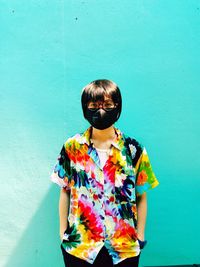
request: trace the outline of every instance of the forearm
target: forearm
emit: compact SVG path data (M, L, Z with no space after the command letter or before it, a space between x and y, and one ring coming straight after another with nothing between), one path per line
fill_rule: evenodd
M67 227L67 223L68 213L69 207L70 193L66 191L63 189L62 188L60 192L59 207L59 214L60 230L60 238L62 239L63 234Z
M140 240L144 240L145 239L144 234L145 236L145 229L147 213L147 197L146 193L143 193L141 196L137 197L137 217L138 215L137 222L137 231L138 237Z

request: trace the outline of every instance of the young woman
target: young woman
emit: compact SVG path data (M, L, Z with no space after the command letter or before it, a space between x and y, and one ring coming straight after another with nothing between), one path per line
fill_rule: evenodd
M118 87L113 81L103 79L93 81L83 88L81 100L84 118L92 125L85 132L77 134L67 139L62 148L52 174L51 177L52 182L57 183L61 188L59 204L60 230L61 247L65 264L68 267L86 267L91 266L98 267L104 264L108 267L114 266L119 267L138 266L141 249L145 246L145 227L147 211L147 200L146 191L157 186L158 182L152 169L145 147L135 139L124 134L113 125L119 118L121 113L122 105L121 93Z

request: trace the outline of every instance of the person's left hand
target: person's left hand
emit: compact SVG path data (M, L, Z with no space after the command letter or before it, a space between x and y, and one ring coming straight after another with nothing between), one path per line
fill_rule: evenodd
M137 236L140 248L141 249L143 249L145 246L147 242L147 240L145 240L144 235L145 234L138 234Z
M138 232L137 237L140 241L144 241L145 240L144 235L143 233L139 233Z

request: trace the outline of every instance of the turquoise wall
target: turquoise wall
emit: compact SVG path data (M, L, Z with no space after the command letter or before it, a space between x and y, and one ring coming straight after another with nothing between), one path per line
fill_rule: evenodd
M200 263L200 258L198 249L200 237L199 229L200 221L199 194L200 187L199 178L200 143L198 139L200 134L199 117L200 112L199 103L200 26L200 1L190 0L174 1L150 0L106 0L102 1L90 0L59 1L55 0L47 1L25 0L15 1L2 0L0 22L1 35L0 48L0 65L1 81L0 102L1 128L0 135L1 165L0 265L8 267L54 267L64 266L60 248L58 214L59 187L51 182L49 177L62 145L68 136L83 130L88 126L81 113L80 98L82 87L94 79L105 78L114 80L120 87L123 97L123 111L117 126L131 136L136 138L146 146L154 171L160 182L160 186L148 193L149 204L146 234L149 243L143 252L140 265L163 265Z

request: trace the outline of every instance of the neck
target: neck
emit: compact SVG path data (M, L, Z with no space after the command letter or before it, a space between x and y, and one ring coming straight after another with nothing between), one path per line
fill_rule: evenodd
M112 126L103 130L95 129L97 128L92 127L92 133L91 138L94 140L98 140L104 142L102 141L113 140L115 137L115 130L113 124Z

